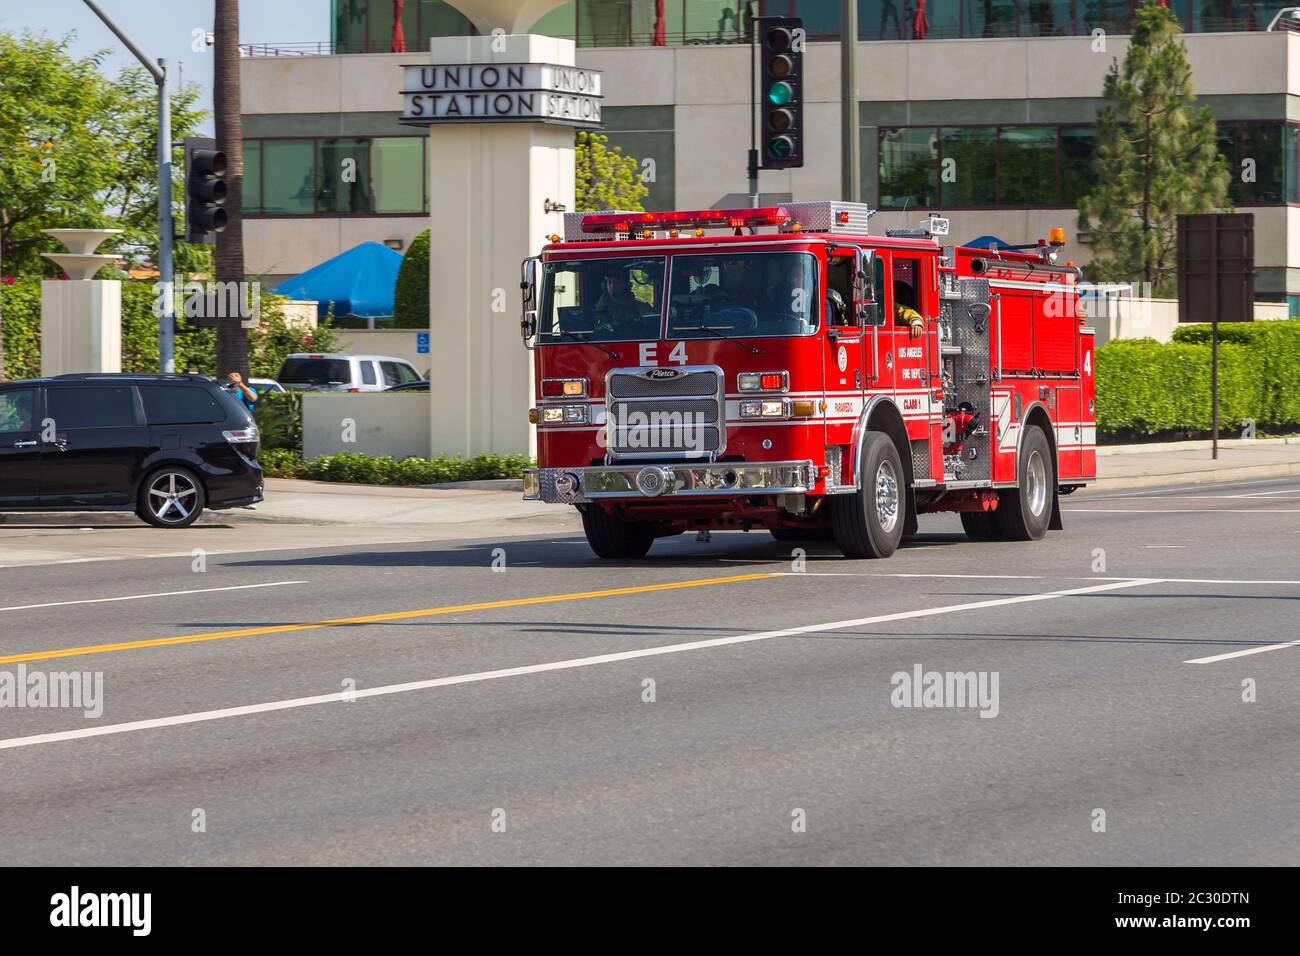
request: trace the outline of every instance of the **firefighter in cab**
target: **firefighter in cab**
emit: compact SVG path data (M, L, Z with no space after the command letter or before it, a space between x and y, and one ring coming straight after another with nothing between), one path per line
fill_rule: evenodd
M898 325L908 325L911 338L920 338L924 330L924 323L922 317L915 309L916 301L915 295L910 283L903 279L895 279L894 286L895 319Z

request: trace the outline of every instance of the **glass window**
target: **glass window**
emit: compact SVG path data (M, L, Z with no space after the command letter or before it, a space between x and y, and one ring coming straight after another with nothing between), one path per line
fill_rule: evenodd
M653 340L659 337L665 265L663 257L551 261L544 264L538 340L544 345L563 341L634 341Z
M1004 127L999 130L999 200L1001 204L1027 206L1056 204L1056 129L1052 127Z
M880 164L879 183L880 206L885 207L933 206L936 202L937 132L933 127L918 128L882 128L880 132L879 149Z
M426 210L424 185L426 177L424 154L425 137L385 137L372 140L369 160L374 201L372 210L377 213L394 213L421 212Z
M908 16L908 5L906 0L859 0L859 40L870 40L902 39L911 37L911 26ZM933 20L935 14L927 8L927 17Z
M362 361L359 363L362 377L362 384L367 385L377 385L377 379L374 363L370 361Z
M318 160L317 165L319 189L317 195L317 211L323 213L355 213L371 211L370 182L370 141L365 139L327 139L318 141Z
M261 140L246 140L243 144L244 171L242 185L242 209L248 213L257 213L261 211Z
M339 53L348 53L363 52L366 27L366 0L334 0L335 16L334 29L335 51Z
M196 387L164 387L144 385L140 389L147 421L150 425L173 424L192 424L224 422L227 418L225 410L214 396L205 389Z
M1073 205L1083 196L1090 192L1095 183L1095 178L1092 162L1096 146L1096 135L1095 128L1088 126L1062 127L1060 131L1061 165L1061 202Z
M298 140L264 140L262 145L263 189L262 203L264 212L280 214L311 214L314 210L314 144L311 139Z
M75 387L60 386L47 388L47 416L54 421L56 431L90 428L126 427L136 424L135 409L135 392L131 386L97 386Z
M994 127L980 128L945 128L940 130L940 176L941 204L945 206L995 206L997 132Z
M351 385L351 373L349 361L344 359L304 358L285 358L276 378L283 385L313 386L344 385Z
M419 377L409 365L397 362L381 362L380 365L385 384L389 387L415 381L420 381Z
M673 258L667 331L668 338L742 338L750 336L812 334L817 328L819 304L816 292L817 260L811 253L737 253L710 255L678 255Z
M528 31L534 34L573 39L576 35L576 0L570 1L541 17ZM680 11L677 20L680 25Z
M1241 127L1241 157L1235 167L1230 164L1229 173L1239 181L1240 201L1248 203L1279 203L1285 201L1287 158L1284 153L1283 125L1271 123L1243 123Z
M427 38L437 36L469 36L478 35L478 31L464 15L443 0L419 0L419 30L421 41L420 45L427 51ZM417 49L409 35L407 41L408 49ZM408 0L408 6L415 6L415 0Z
M0 392L0 434L29 433L35 431L35 389L19 389Z

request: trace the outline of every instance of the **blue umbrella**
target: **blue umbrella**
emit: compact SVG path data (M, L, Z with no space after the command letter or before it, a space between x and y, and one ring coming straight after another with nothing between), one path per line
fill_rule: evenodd
M317 301L320 316L326 316L332 303L334 316L358 316L365 317L392 316L394 309L395 284L402 259L401 254L378 242L369 241L360 244L274 287L271 291L292 299Z

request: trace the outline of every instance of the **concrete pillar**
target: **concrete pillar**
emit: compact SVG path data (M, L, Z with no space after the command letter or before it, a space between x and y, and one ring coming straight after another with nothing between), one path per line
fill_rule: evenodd
M519 337L520 262L538 252L549 234L563 232L562 213L544 211L546 200L575 209L574 128L515 120L511 122L440 124L430 126L430 217L431 447L434 454L533 453L532 432L526 417L533 397L531 356ZM571 66L576 61L573 41L531 35L433 38L431 64L544 63Z
M87 280L46 280L41 283L41 375L46 376L78 372L121 372L121 282L117 280Z

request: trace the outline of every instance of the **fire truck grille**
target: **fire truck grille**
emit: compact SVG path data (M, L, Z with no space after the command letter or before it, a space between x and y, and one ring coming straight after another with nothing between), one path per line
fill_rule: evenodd
M608 451L615 458L651 459L708 457L720 452L725 447L725 425L723 413L722 374L716 367L695 368L621 369L611 371L607 381L607 402Z
M617 372L611 373L608 386L610 398L639 398L667 396L715 395L719 390L719 372L712 370L704 370L686 373L671 379L648 379L637 373Z

